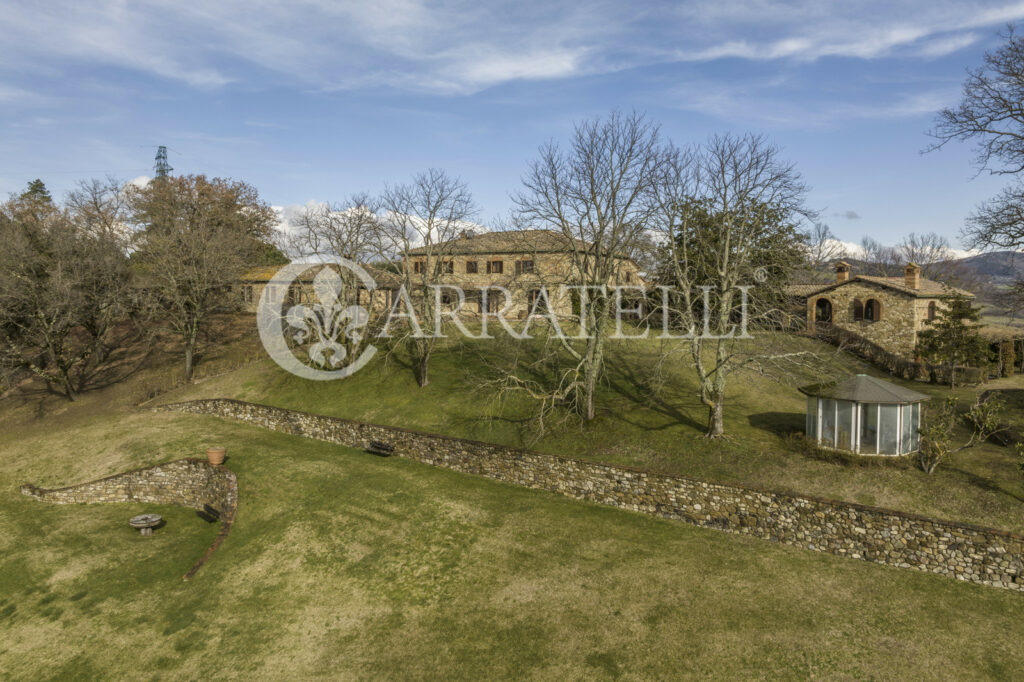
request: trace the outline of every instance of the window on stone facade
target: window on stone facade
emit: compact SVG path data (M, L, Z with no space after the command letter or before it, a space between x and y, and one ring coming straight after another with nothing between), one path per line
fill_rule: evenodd
M534 271L534 260L517 260L515 266L516 274L531 273Z
M487 261L487 274L503 274L503 260L495 260L493 261Z
M477 261L466 261L466 274L478 274L478 265Z
M936 303L933 301L928 303L927 318L929 320L935 320L937 316L937 308Z
M628 271L625 274L624 279L627 284L631 283L632 279L632 273Z
M442 274L453 274L454 270L454 265L453 261L443 261L442 264Z
M534 272L534 260L519 260L516 265L517 274L528 273Z
M245 285L243 288L243 299L245 303L250 304L253 302L254 294L252 285Z
M528 292L528 312L532 314L536 311L538 313L546 312L547 305L547 301L546 297L542 298L541 293L539 289L533 289Z
M881 320L881 305L879 301L875 299L870 299L865 303L864 312L864 320L875 322Z
M423 274L425 265L423 261L419 260L413 262L413 272L416 274Z
M504 293L495 289L486 289L484 290L486 297L486 308L488 313L497 313L504 305Z
M862 321L864 318L864 306L863 302L859 299L853 299L853 321Z
M832 323L832 302L825 298L820 298L815 303L815 321L819 323Z

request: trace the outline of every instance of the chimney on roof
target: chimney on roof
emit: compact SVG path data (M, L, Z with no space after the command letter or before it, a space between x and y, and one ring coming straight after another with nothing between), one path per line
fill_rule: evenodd
M840 283L848 281L850 278L851 268L850 264L844 261L841 261L835 265L836 278L836 282Z
M920 289L921 269L917 264L911 262L905 266L904 273L905 286L912 289Z

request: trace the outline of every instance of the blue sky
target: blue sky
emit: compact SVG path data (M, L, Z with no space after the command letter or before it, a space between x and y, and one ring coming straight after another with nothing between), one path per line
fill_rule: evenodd
M719 1L683 3L567 2L425 2L405 0L374 2L207 2L22 2L0 1L0 195L21 190L30 178L41 177L59 195L80 179L111 174L125 180L150 173L156 145L168 145L175 172L231 176L253 183L268 202L280 206L343 198L357 191L376 191L428 167L438 166L466 180L481 206L482 223L508 210L510 194L541 143L567 137L573 122L618 108L644 110L678 143L696 142L715 132L761 131L782 147L813 189L809 199L843 240L858 241L864 234L890 244L909 231L937 231L953 241L973 205L996 192L1006 179L975 174L970 147L958 144L921 156L936 109L957 103L965 68L978 66L1007 23L1024 19L1024 2L821 2Z

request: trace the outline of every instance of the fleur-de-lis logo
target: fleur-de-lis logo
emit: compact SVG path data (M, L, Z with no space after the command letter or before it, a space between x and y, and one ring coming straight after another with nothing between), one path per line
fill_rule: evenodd
M329 265L324 265L313 279L312 287L316 302L292 304L282 315L280 306L272 303L266 289L261 297L257 313L260 336L266 350L279 365L296 375L317 380L337 379L350 375L366 364L376 351L374 346L368 346L353 360L346 364L351 349L360 349L370 316L368 311L360 305L347 303L345 293L345 283L337 270ZM272 281L292 286L310 266L306 264L291 264L280 269ZM377 285L367 272L355 263L343 259L337 264L355 274L363 288L371 292ZM300 361L288 341L305 350L308 362Z
M292 306L285 315L286 323L295 330L291 338L299 345L305 344L308 340L315 339L307 351L309 359L318 366L335 369L345 361L348 351L341 338L347 339L352 345L358 346L362 339L363 330L369 320L369 313L360 305L345 305L339 297L343 288L342 278L331 268L325 267L315 276L312 287L318 302L310 306L302 304Z

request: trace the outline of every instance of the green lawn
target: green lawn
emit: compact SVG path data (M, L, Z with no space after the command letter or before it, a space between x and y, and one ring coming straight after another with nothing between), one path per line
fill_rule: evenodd
M599 417L585 425L574 419L550 422L546 435L537 441L530 400L514 397L502 400L492 390L478 388L488 374L487 355L502 347L486 342L452 344L435 353L429 386L418 389L400 354L385 361L381 358L347 380L313 383L290 375L268 361L160 397L162 403L201 397L228 397L325 414L531 448L556 454L845 500L1024 532L1024 481L1018 473L1012 449L989 444L959 454L928 477L911 461L867 461L865 466L819 458L796 447L787 434L803 432L805 401L797 386L857 372L879 373L836 349L812 340L782 334L759 339L792 352L815 352L817 370L777 371L768 375L752 372L737 373L730 382L726 410L727 440L709 441L703 437L706 409L700 404L693 373L682 356L669 364L663 390L652 391L650 372L660 349L652 342L617 342L610 345L607 379L598 396ZM1024 376L990 383L984 387L1015 391L1024 388ZM1024 426L1024 414L1014 402L1022 393L1012 393L1007 418ZM941 398L948 389L915 382L903 384ZM956 392L966 400L979 389L963 388Z
M381 459L352 450L207 417L125 410L97 416L85 402L66 411L59 429L45 422L26 423L0 434L0 668L7 679L101 678L458 678L533 677L551 679L677 678L681 677L1014 678L1024 664L1024 595L777 545L575 501L397 459ZM239 515L229 538L191 583L180 579L217 531L187 510L136 505L48 505L17 494L23 481L52 487L197 453L211 442L225 443L240 485ZM151 538L141 538L125 521L141 509L161 511L170 521Z
M176 358L163 354L127 382L85 394L74 405L41 392L0 401L0 677L15 679L127 678L466 678L627 679L692 677L1015 678L1024 662L1024 595L778 545L580 502L393 458L384 458L214 418L136 409L135 403L172 384ZM1008 452L991 445L973 452L928 477L910 467L851 467L789 450L781 433L802 424L803 399L793 386L815 377L742 377L733 384L728 409L729 442L708 442L700 435L703 415L686 368L673 368L665 392L652 392L645 371L655 349L642 343L615 348L598 420L585 426L567 420L534 443L526 404L472 389L486 370L478 348L450 347L437 354L431 387L416 389L399 356L337 383L302 383L260 359L244 331L205 353L199 384L161 394L157 403L207 395L231 397L519 445L552 452L844 498L1015 528L1023 527L1021 487ZM225 443L241 494L237 519L227 541L190 583L180 579L218 532L189 510L145 505L47 505L19 494L22 482L55 487L200 453L210 443ZM163 513L169 523L150 538L139 537L126 520L142 510ZM858 362L805 339L787 341L820 353L830 371L857 371Z

